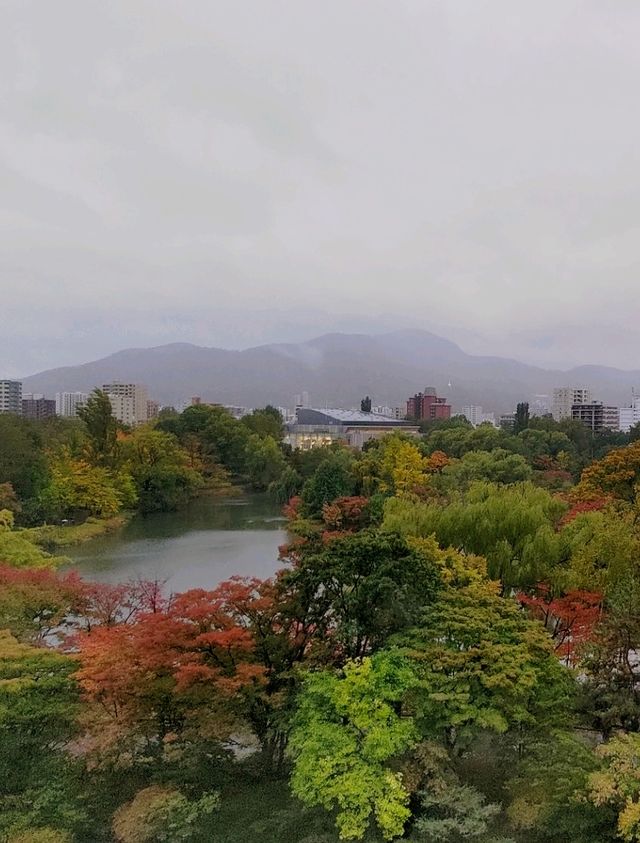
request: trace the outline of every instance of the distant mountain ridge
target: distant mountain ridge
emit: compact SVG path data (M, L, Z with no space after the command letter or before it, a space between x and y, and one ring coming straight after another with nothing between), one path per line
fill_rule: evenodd
M273 404L292 407L294 395L308 390L313 406L356 407L363 395L371 395L374 405L402 405L408 397L426 386L435 386L440 394L448 397L457 412L466 404L479 404L487 411L505 412L513 409L517 401L532 400L535 394L551 394L554 387L574 385L590 387L597 399L620 406L629 403L632 388L640 385L640 370L627 371L598 365L579 366L565 371L544 369L507 358L469 355L453 342L426 331L403 330L377 335L336 333L323 335L302 343L276 343L235 351L180 342L151 348L127 349L88 363L52 369L23 378L24 390L52 396L56 391L86 391L112 380L146 383L150 396L164 404L175 404L198 394L206 401L252 407Z

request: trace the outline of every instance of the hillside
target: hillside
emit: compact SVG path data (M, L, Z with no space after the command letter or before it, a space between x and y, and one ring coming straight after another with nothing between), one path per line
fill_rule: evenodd
M88 390L110 380L132 381L146 384L152 397L164 404L174 404L197 394L207 401L258 407L268 402L291 407L294 395L307 389L314 405L355 406L364 394L372 395L374 403L396 405L428 384L450 398L455 410L470 402L498 412L510 410L518 400L531 400L536 393L550 394L554 386L588 385L599 399L616 404L627 404L633 386L640 386L640 371L627 371L591 365L565 371L544 369L505 358L469 355L454 343L428 332L412 330L377 335L353 334L327 334L299 344L271 344L235 351L179 343L144 349L128 349L86 364L49 370L24 378L24 390L52 395L57 391Z

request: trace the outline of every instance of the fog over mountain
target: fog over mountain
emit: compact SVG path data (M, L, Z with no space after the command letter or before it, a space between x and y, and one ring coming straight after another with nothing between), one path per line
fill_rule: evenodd
M456 412L466 403L481 404L486 410L509 411L520 400L532 400L535 394L549 394L555 386L580 385L591 387L598 399L618 404L628 403L632 387L640 385L640 370L626 371L592 364L564 371L539 368L506 358L469 355L453 342L426 331L406 330L377 335L332 333L299 344L269 344L237 351L178 343L143 349L130 349L81 365L48 370L24 379L24 391L45 392L86 390L113 380L146 383L151 396L164 404L175 404L198 394L206 401L254 407L270 403L292 407L294 394L307 390L314 405L354 407L366 393L372 397L374 404L400 405L410 395L430 384L450 399Z

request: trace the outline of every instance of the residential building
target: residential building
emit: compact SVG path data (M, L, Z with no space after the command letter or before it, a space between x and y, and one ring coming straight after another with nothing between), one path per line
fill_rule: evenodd
M147 408L148 396L146 387L139 384L114 382L102 385L102 389L110 398L114 415L121 423L132 426L143 423L147 421Z
M375 414L399 420L404 420L406 416L406 408L400 407L392 407L384 405L372 407L372 412Z
M559 421L572 418L572 409L575 405L592 403L593 398L590 390L582 387L563 387L553 389L552 409L552 415L555 420Z
M367 413L356 410L299 408L296 415L297 419L295 424L287 425L284 441L295 449L308 450L341 441L350 446L359 449L368 441L379 438L393 431L400 431L417 437L420 428L410 422L391 418L372 413Z
M577 403L572 408L572 414L571 418L581 422L594 433L599 433L606 430L617 431L620 425L619 408L605 405L601 402Z
M485 413L480 405L470 405L462 408L462 415L475 427L481 424L489 423L494 426L496 425L495 416L493 413Z
M21 415L22 405L22 381L4 379L0 381L0 413L11 413L17 415Z
M76 417L78 413L78 409L87 403L89 396L86 392L59 392L55 394L56 415L63 417Z
M160 408L160 403L151 399L147 399L147 420L157 419L159 414Z
M619 412L620 432L628 433L632 427L639 423L640 423L640 396L636 396L634 395L630 406L625 407L621 407Z
M54 399L47 399L41 394L36 394L26 393L22 399L21 406L23 417L33 420L38 420L55 417L56 413L56 403Z
M529 411L531 417L537 416L538 417L543 417L551 414L551 403L549 395L545 394L537 394L533 396L533 400L529 402Z
M516 416L515 411L511 413L505 413L500 416L498 424L499 428L508 432L513 432L515 428L515 420Z
M438 397L435 387L425 387L424 391L416 394L407 400L406 418L414 420L428 420L449 419L451 416L451 405L447 403L446 398Z

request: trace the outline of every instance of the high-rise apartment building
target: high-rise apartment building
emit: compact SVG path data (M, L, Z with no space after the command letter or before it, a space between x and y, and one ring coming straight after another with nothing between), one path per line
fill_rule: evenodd
M582 422L588 428L594 433L599 433L606 430L617 431L620 424L618 407L604 405L602 402L576 403L572 408L572 419Z
M590 390L585 388L567 387L553 389L552 416L557 422L568 418L572 418L572 409L575 405L592 403L593 398Z
M11 413L16 415L20 415L22 410L22 381L10 380L0 380L0 413Z
M148 418L148 396L146 387L139 384L114 382L102 385L102 390L109 396L112 406L114 415L121 423L132 426L146 422Z
M435 387L425 387L424 391L416 394L407 400L407 409L406 414L408 419L423 420L430 420L449 419L451 416L451 405L447 403L446 398L438 397Z
M80 392L58 392L55 396L56 415L63 417L76 417L81 406L85 405L89 397L88 393Z
M56 417L56 404L55 400L46 398L40 394L25 394L21 403L23 417L33 420L39 420Z

